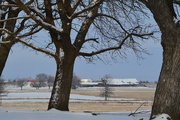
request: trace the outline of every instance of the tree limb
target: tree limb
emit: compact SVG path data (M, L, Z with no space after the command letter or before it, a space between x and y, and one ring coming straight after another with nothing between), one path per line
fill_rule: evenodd
M79 56L90 56L88 57L95 55L103 53L108 51L121 49L121 48L126 40L130 37L128 36L131 36L131 34L130 34L126 36L119 45L120 46L106 48L105 49L101 49L101 50L89 53L87 53L79 52Z
M55 32L59 34L62 34L62 30L57 28L57 27L54 26L46 22L42 19L41 18L40 16L36 16L32 13L33 12L29 10L29 8L22 3L21 0L15 0L15 1L19 8L23 10L28 16L29 14L31 18L36 22L42 25L45 29L54 31Z
M21 39L19 39L18 42L20 42L29 47L37 51L44 53L53 57L55 57L57 56L53 53L45 49L38 47L34 45L33 44Z
M152 34L154 33L141 34L131 33L127 35L122 41L119 45L120 46L111 47L107 48L97 51L94 52L94 51L90 53L85 53L81 52L80 51L79 56L87 56L88 57L99 54L109 51L121 49L125 42L130 36L131 40L133 35L134 36L139 37L145 39L144 36L154 35Z
M114 22L115 20L117 24L118 22L118 24L124 32L128 33L125 29L121 24L120 21L113 17L112 16L100 13L99 14L98 12L97 17L100 16L102 16L107 17L114 20Z
M84 43L86 42L93 41L97 43L98 43L100 42L96 40L99 38L88 38L90 39L86 39Z
M22 19L26 18L30 18L30 16L25 16L27 17L15 17L2 20L0 20L0 22L4 22L12 20Z
M53 53L47 50L36 46L31 43L27 42L28 41L23 40L16 36L11 32L6 29L0 28L0 31L4 31L5 32L14 38L12 39L14 40L0 42L0 44L6 44L14 42L20 42L29 47L37 51L44 53L53 57L55 57L57 56Z
M94 4L89 6L89 7L84 8L84 9L77 12L71 15L70 19L74 19L75 18L79 15L90 10L91 10L102 3L103 1L104 0L100 0Z
M72 8L73 12L75 11L82 0L76 0L76 2Z

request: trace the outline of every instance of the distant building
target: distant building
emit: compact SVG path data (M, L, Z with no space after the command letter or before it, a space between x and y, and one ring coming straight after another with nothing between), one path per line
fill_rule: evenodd
M91 87L98 86L98 83L97 82L93 82L92 79L81 79L80 86L83 87Z
M111 86L136 86L140 85L138 80L134 78L130 78L126 79L125 77L125 79L113 78L112 79L108 79L107 82L108 85ZM93 79L81 79L80 86L83 87L92 87L99 86L99 87L103 86L103 85L102 81L95 82L91 80Z
M113 78L111 79L109 79L107 83L111 86L134 86L139 85L139 81L138 80L134 78L123 79L119 79L115 78L117 79Z
M32 83L38 81L34 79L30 79L28 80L27 81L27 85L26 83L25 87L32 87L31 84Z
M92 82L92 79L81 79L81 83L88 83Z

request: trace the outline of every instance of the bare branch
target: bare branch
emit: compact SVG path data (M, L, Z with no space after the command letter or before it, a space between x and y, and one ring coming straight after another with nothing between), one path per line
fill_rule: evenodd
M17 5L11 4L0 4L0 6L9 7L17 7Z
M84 43L86 42L93 41L97 43L98 43L100 42L96 40L99 38L88 38L90 39L86 39Z
M16 41L2 41L1 43L0 41L0 46L1 44L4 45L14 43Z
M27 18L30 18L30 16L25 16L27 17L15 17L2 20L0 20L0 22L4 22L14 20Z
M29 47L37 51L44 53L53 57L55 57L57 56L53 53L47 50L36 46L31 43L27 42L28 41L23 40L16 36L11 32L6 29L0 28L0 31L4 31L5 32L14 38L13 40L0 42L0 44L6 44L14 42L20 42Z
M95 52L89 53L85 53L79 52L79 56L91 56L99 54L112 50L117 50L122 48L120 47L122 47L124 43L128 38L131 34L129 34L129 35L125 37L119 45L120 46L111 47L103 49L100 50Z
M96 51L94 53L94 51L90 53L85 53L81 52L80 51L79 56L90 56L88 57L95 55L103 53L108 51L117 50L121 49L127 39L130 37L131 40L133 40L132 42L134 42L135 44L135 42L132 38L132 36L141 37L139 38L145 39L144 36L149 36L153 35L153 33L139 34L133 33L128 34L124 39L123 39L119 45L120 46L110 47Z
M100 0L94 4L87 7L82 10L79 11L71 15L70 19L74 19L75 18L79 15L90 10L91 10L99 5L104 1L102 0Z
M44 53L53 57L55 57L57 56L53 53L47 50L36 46L31 43L24 41L26 40L19 39L18 42L20 42L29 47L37 51Z
M41 18L40 16L36 16L31 12L33 11L29 11L31 10L26 6L19 0L15 0L19 8L23 10L26 14L30 15L31 18L36 22L42 25L45 29L54 31L55 32L59 34L62 34L62 30L57 28L54 26L46 22L42 19Z
M76 1L73 7L72 6L73 12L74 12L82 0L76 0Z
M112 16L100 13L96 15L98 16L96 17L101 16L103 16L109 18L110 18L116 22L117 24L118 22L118 24L125 33L128 33L122 25L119 20L118 20Z
M14 34L10 31L6 29L2 28L0 28L0 31L3 31L9 34L10 35Z

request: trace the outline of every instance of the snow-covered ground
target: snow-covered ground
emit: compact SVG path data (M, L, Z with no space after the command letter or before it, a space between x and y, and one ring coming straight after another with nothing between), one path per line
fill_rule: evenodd
M96 112L97 115L92 115L92 113L78 112L65 112L59 111L54 109L49 111L38 110L26 109L11 109L1 108L0 106L0 120L139 120L143 117L143 120L149 120L150 111L144 111L146 112L142 114L138 114L135 116L127 116L132 112L130 111L123 112L121 111L117 112L111 111L113 112ZM2 102L26 102L24 101L33 102L48 102L51 94L50 92L29 92L29 89L31 90L32 88L25 88L25 89L22 93L20 92L14 92L14 90L18 90L20 88L15 88L11 87L13 88L9 88L9 92L6 96L2 97ZM70 96L70 101L92 102L99 102L103 101L104 103L104 97L100 97L84 95L72 94ZM125 102L144 102L144 101L132 98L110 98L108 99L112 101ZM88 89L99 90L99 88L98 88L89 88ZM135 88L137 89L144 89L142 88ZM43 88L46 90L49 88ZM87 89L87 88L80 88L83 89ZM127 88L130 89L132 89L131 88ZM134 87L132 90L133 91ZM12 93L10 92L13 91Z
M149 118L149 114L141 115L143 114L138 115L134 117L133 116L129 116L125 113L121 113L120 111L118 115L110 115L104 114L92 115L92 113L76 112L65 112L59 111L54 109L49 111L36 110L20 109L10 109L0 108L0 119L3 120L138 120L142 118L144 119L142 120L148 120Z
M6 102L11 102L9 101L15 102L17 98L18 99L21 99L21 101L25 100L26 101L29 99L30 102L32 99L42 99L40 100L44 99L48 100L50 98L50 94L52 93L48 92L28 92L26 93L8 93L7 96L2 97L3 101ZM95 101L104 100L104 97L98 97L85 95L71 94L70 97L71 100L76 100L76 101L78 100L85 101L83 100L88 101ZM133 101L137 99L130 98L126 99L128 98L108 98L108 100L112 100L127 101Z

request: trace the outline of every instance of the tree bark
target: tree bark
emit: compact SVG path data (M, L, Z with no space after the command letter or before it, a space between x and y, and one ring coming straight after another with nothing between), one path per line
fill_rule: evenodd
M71 87L73 75L73 72L74 64L76 56L72 49L65 52L62 52L61 50L60 56L56 60L57 68L56 75L53 88L52 91L51 97L49 103L48 110L52 108L53 108L64 111L69 111L68 104L69 106L69 99Z
M12 46L12 44L7 44L5 45L0 45L0 76L1 78L2 73L6 63L8 56Z
M152 111L150 119L152 119L154 115L156 115L164 113L168 114L173 120L179 120L180 116L180 88L179 90L180 84L180 39L179 35L180 31L180 27L179 24L174 22L174 18L172 10L170 12L169 6L165 0L149 0L148 4L147 2L147 7L150 9L153 14L156 21L160 29L162 34L161 38L161 42L163 49L163 61L161 70L157 87L156 89Z
M170 36L172 35L165 36L169 33L162 33L162 38L163 44L162 42L163 50L163 63L159 79L155 94L154 104L153 104L151 117L158 114L165 113L169 115L174 120L179 120L180 116L180 88L179 90L180 84L180 51L179 47L180 43L180 39L177 34ZM172 44L168 42L171 40ZM173 34L173 30L172 32L171 30L171 34ZM172 41L178 41L173 43ZM177 33L175 30L174 32Z

